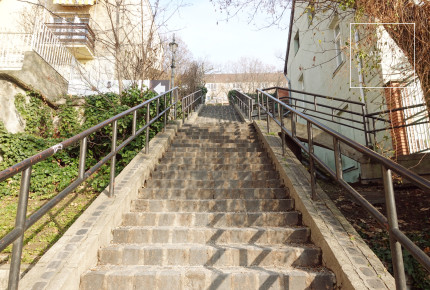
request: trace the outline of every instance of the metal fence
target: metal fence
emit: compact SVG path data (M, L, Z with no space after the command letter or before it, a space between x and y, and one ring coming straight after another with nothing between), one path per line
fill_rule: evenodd
M17 174L22 173L18 205L15 223L15 227L5 236L0 241L0 251L2 251L8 246L13 243L12 255L9 277L9 289L18 289L22 249L25 231L51 210L56 205L70 193L72 192L92 175L102 166L110 161L110 181L109 185L108 196L112 197L114 194L114 184L115 174L116 154L136 138L140 135L144 133L146 138L145 147L145 153L148 154L149 150L149 132L150 126L160 118L164 116L164 129L166 126L167 118L172 110L175 117L179 103L175 100L174 95L177 94L178 88L176 87L167 92L159 95L102 122L97 125L74 136L66 140L0 172L0 183ZM59 150L63 150L77 143L80 142L80 152L78 170L78 177L63 190L45 204L30 216L26 218L32 166L56 154ZM108 126L111 126L112 130L111 147L111 151L96 164L87 170L85 166L88 136ZM117 141L118 121L129 116L133 115L132 128L132 134L117 147ZM203 96L200 90L182 99L187 101L187 105L188 116L191 111L199 102L203 102ZM145 125L141 128L136 128L138 111L146 109L145 120ZM164 99L165 108L161 108L160 103ZM155 115L151 116L151 108L155 110Z
M406 283L402 252L402 246L409 251L414 258L430 273L430 257L410 240L399 228L398 224L395 199L392 178L392 172L394 172L427 192L430 191L430 182L389 159L346 137L319 122L313 118L297 110L262 90L257 90L257 100L258 118L261 119L262 110L267 116L267 130L270 131L270 118L280 127L282 138L282 147L283 155L285 155L285 135L288 135L302 150L308 154L310 166L310 180L313 200L317 200L315 167L316 163L320 166L330 175L366 209L377 221L382 227L388 230L389 234L395 281L397 289L406 289ZM350 147L367 156L377 163L381 164L385 195L385 201L387 208L387 218L381 213L358 192L343 179L341 151L340 146L341 143ZM314 153L312 129L313 125L333 137L335 166L335 172L318 157ZM298 116L307 122L308 146L305 146L296 136L296 117ZM291 127L287 129L284 125L284 117L280 117L275 112L274 108L275 104L279 107L280 112L280 116L285 116L284 112L289 112L288 117L291 118ZM244 112L245 115L254 108L248 108L249 111Z

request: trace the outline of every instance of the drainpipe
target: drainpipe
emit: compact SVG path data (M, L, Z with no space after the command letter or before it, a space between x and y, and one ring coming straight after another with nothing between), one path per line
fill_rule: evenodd
M369 127L368 121L365 116L367 113L367 103L365 98L364 85L365 85L364 80L362 69L362 60L358 58L358 68L357 66L359 82L360 86L359 85L360 94L362 101L364 104L362 113L363 115L364 129L366 132ZM358 43L360 39L359 34L357 29L355 29L354 37L355 39L355 46L358 51ZM368 136L367 132L364 133L365 137L366 146L369 147L369 143Z

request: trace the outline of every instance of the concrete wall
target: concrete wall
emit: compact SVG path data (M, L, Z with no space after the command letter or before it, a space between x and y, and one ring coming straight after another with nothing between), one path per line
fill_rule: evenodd
M16 85L8 81L2 80L0 78L0 121L4 123L7 131L12 133L23 132L25 124L23 119L20 116L14 104L14 96L20 93L25 93L25 91Z
M19 93L25 93L25 91L32 89L41 93L49 102L54 103L61 102L62 98L67 92L68 83L49 65L35 52L26 52L22 69L20 70L0 71L0 120L4 123L7 130L12 133L20 132L24 130L25 123L20 117L14 104L15 95Z

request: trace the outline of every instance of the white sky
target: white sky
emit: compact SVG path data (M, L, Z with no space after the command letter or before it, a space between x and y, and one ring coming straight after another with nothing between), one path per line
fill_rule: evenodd
M260 17L254 23L248 24L246 19L247 15L243 14L239 17L232 19L227 22L222 20L226 17L220 13L215 11L215 7L207 0L184 0L185 7L180 8L167 22L168 36L172 31L184 41L193 55L197 59L205 59L214 64L216 68L220 67L224 64L237 61L241 57L254 57L259 59L265 64L274 66L277 71L282 71L284 66L284 61L278 57L284 58L287 44L288 31L274 26L268 28L258 29L265 26L264 18ZM161 0L161 6L172 1L166 0ZM173 10L174 6L170 2L169 9ZM285 15L289 20L289 14ZM151 4L155 1L151 0Z

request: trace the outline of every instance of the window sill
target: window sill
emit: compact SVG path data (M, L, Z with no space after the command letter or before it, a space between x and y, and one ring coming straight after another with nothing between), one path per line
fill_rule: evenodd
M345 63L347 61L343 60L337 67L333 73L332 78L336 77L335 76Z

